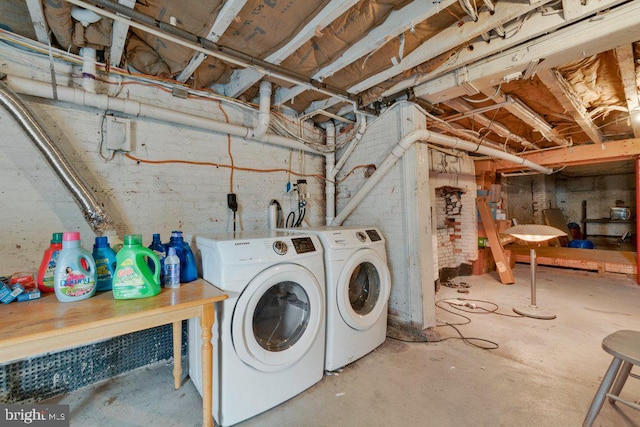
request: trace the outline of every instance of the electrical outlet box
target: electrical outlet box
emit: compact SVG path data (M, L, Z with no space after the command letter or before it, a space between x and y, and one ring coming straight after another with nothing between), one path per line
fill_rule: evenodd
M131 152L131 123L129 119L110 116L107 115L105 128L106 140L105 145L107 150L126 152Z

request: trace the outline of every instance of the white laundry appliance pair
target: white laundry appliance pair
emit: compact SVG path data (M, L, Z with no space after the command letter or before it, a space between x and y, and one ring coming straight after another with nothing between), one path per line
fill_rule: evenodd
M228 299L216 304L216 317L212 332L213 355L212 378L213 390L212 409L217 425L226 426L238 423L269 409L295 396L322 379L324 371L325 329L325 284L322 246L317 236L274 232L258 234L240 234L219 236L195 236L202 267L202 277L228 294ZM189 351L189 373L198 390L202 392L200 351ZM189 349L200 348L201 336L199 321L189 320Z
M292 228L285 231L314 235L320 239L324 249L326 286L326 335L325 370L332 371L340 368L366 355L383 343L386 339L388 303L391 286L384 239L381 232L373 227L320 227L318 228Z

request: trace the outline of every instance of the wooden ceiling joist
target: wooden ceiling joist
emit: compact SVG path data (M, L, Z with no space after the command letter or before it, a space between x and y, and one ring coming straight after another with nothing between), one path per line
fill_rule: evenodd
M633 46L630 44L626 44L615 49L615 55L617 60L628 109L630 116L631 127L636 138L640 138L640 105L638 97L637 81L637 77Z
M623 0L603 0L596 2L592 1L581 5L576 9L580 14L570 19L560 13L547 13L543 10L538 9L518 18L504 27L508 37L492 39L490 44L483 41L477 41L470 44L467 49L460 50L454 59L435 70L433 72L411 77L395 85L383 93L383 97L390 96L411 87L427 82L461 67L502 52L546 34L550 34L572 22L589 17L601 10L613 7L625 1ZM570 0L571 3L580 3L581 0Z
M480 91L487 96L492 98L493 101L499 103L505 103L504 108L512 114L540 133L544 138L560 146L568 146L570 143L558 135L554 130L552 126L537 113L530 108L520 100L512 96L507 96L498 89L490 87Z
M383 71L364 80L351 87L347 91L353 94L359 93L398 75L463 44L479 37L484 33L492 30L538 7L550 2L550 0L540 0L533 3L513 3L505 2L496 4L495 14L486 9L478 13L479 17L476 22L467 22L461 26L456 24L440 32L426 41L412 52L405 56L403 60L396 65L389 67ZM333 105L341 101L339 99L335 99ZM324 104L330 106L332 104Z
M571 87L557 70L553 69L544 69L537 72L538 77L562 106L567 114L572 117L584 132L588 135L592 142L597 143L603 142L603 137L601 132L593 122L588 114L586 109L574 92Z
M383 23L373 29L363 38L351 46L336 60L320 69L312 78L316 80L322 80L361 58L381 47L389 41L410 29L417 24L428 19L444 9L457 2L457 0L445 0L447 1L425 3L415 1L398 10L392 11ZM307 89L302 86L297 86L290 89L282 88L276 94L276 102L281 104L290 100Z
M224 4L217 16L215 21L206 37L206 39L215 43L224 33L247 2L247 0L227 0ZM206 55L201 52L196 52L188 64L175 79L182 82L186 82L205 59Z
M501 124L490 119L483 114L470 114L470 118L485 127L491 130L506 140L512 140L529 149L540 149L535 144L518 135L514 134L507 128ZM444 102L445 105L461 113L473 111L473 107L463 100L458 98Z
M566 166L576 166L580 165L600 163L631 159L640 156L640 139L633 139L614 141L598 144L579 145L568 147L561 147L522 154L520 157L542 166L556 168ZM497 172L514 172L523 169L512 163L493 159L494 160L479 160L475 162L476 166L476 170L493 170Z
M109 62L111 66L116 67L120 66L129 28L129 25L120 21L114 21L112 29L112 40L109 55ZM118 3L132 9L133 9L137 0L118 0Z
M37 39L41 43L48 45L50 44L49 34L49 30L44 14L42 3L40 0L27 0L26 2L31 19Z
M501 150L503 150L504 146L498 142L484 137L479 137L473 134L467 129L459 124L455 123L446 123L435 122L430 124L430 127L439 129L446 133L452 134L463 140L473 142L477 144ZM512 150L508 150L509 154L513 154Z
M319 13L298 33L281 48L277 51L265 58L265 61L276 65L280 64L288 57L323 29L347 11L359 1L357 0L333 0ZM244 69L242 70L235 70L232 76L231 81L225 88L225 95L232 97L236 97L243 93L254 84L262 77L263 74L254 69Z
M532 61L540 61L537 69L558 67L572 61L612 49L624 42L629 43L640 39L640 2L628 2L590 19L586 19L568 27L506 50L467 66L468 81L480 88L491 86L502 80L506 69L515 74L522 73ZM458 85L455 71L450 71L420 85L414 89L415 94L434 104L463 95L464 91Z

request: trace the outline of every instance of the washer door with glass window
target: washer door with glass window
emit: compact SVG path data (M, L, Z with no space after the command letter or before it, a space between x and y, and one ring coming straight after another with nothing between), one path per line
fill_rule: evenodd
M232 320L232 333L233 345L237 355L243 362L260 371L273 372L283 370L299 361L314 344L324 320L324 298L321 286L315 276L308 269L296 264L279 264L263 271L251 280L237 301Z
M341 316L345 323L356 330L366 330L373 326L380 318L386 309L390 291L390 273L387 265L377 253L370 249L362 249L355 252L345 263L340 273L339 279L336 285L336 291L337 305Z

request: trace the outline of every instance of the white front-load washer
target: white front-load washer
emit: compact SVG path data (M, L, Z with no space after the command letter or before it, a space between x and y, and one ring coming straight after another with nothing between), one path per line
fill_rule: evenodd
M320 227L318 228L293 228L286 231L314 235L319 237L324 249L327 304L325 364L325 370L332 371L342 367L358 359L372 351L386 340L388 302L391 286L390 272L388 266L384 239L380 231L373 227L352 228L348 227Z
M295 396L322 379L324 368L325 306L325 287L322 245L317 236L272 232L260 234L238 233L234 235L196 236L195 241L202 263L202 277L228 294L228 298L216 304L216 316L212 331L213 356L212 377L213 388L212 407L215 420L221 426L233 425L263 412ZM189 373L198 391L202 393L200 350L189 352ZM189 349L199 349L201 345L200 323L192 319L189 323Z

